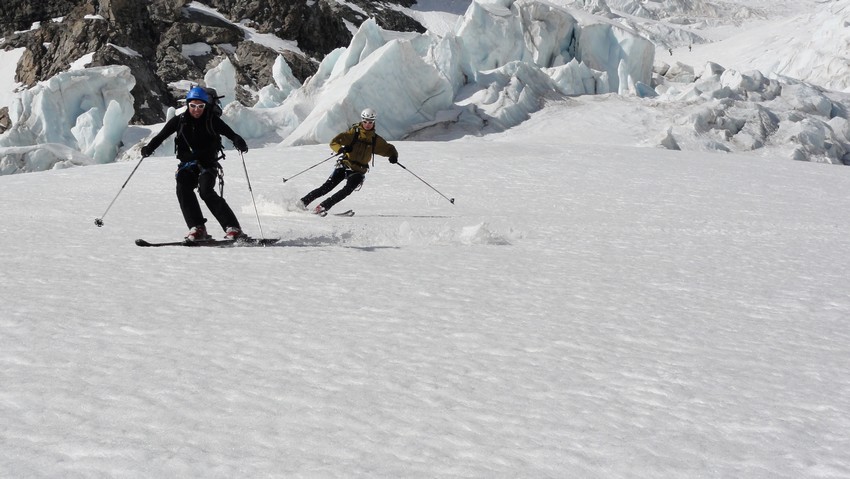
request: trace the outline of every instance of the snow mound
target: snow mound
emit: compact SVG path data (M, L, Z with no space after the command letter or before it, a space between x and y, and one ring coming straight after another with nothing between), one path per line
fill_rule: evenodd
M489 245L510 245L511 243L507 237L492 230L488 223L480 223L480 224L464 227L460 235L460 241L465 244L474 245L482 244Z

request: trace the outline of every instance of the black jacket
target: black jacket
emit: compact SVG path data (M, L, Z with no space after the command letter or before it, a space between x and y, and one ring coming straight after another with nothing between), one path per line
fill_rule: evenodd
M176 133L175 144L177 158L182 162L196 161L203 167L214 167L218 159L221 143L220 134L235 142L241 138L219 117L211 113L209 107L199 119L194 119L187 111L170 119L163 128L147 145L154 150L171 135Z

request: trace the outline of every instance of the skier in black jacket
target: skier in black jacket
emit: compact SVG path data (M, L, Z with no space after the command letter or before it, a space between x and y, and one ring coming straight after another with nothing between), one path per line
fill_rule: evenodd
M240 152L247 152L248 148L244 139L233 131L218 115L213 114L211 100L206 91L200 87L193 87L186 96L187 110L168 121L160 132L141 148L142 157L150 156L163 141L173 134L177 134L175 141L176 157L180 161L176 174L176 192L179 204L186 223L190 230L186 237L189 242L210 239L205 227L206 218L204 218L194 189L197 188L200 197L225 231L227 239L238 239L245 236L233 211L222 197L217 194L214 188L219 169L220 135L226 136Z

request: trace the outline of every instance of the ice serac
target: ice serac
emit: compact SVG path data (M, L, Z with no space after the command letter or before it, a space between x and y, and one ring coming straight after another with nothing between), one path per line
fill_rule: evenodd
M340 125L345 125L358 118L361 110L368 106L378 109L381 135L388 139L402 138L407 132L406 126L432 119L439 111L451 108L454 92L450 81L422 58L427 49L422 47L422 40L427 38L417 34L395 38L383 38L387 34L371 21L366 21L352 40L352 49L340 53L326 78L319 76L306 82L302 90L310 95L295 95L283 105L295 111L308 111L299 125L283 141L284 146L327 142L340 131ZM380 117L392 118L392 122L381 123ZM376 48L379 37L384 39L384 43Z
M462 49L463 73L475 82L482 72L498 68L513 61L527 62L541 68L550 68L570 64L574 59L590 69L607 74L608 86L592 86L597 90L625 93L633 93L635 83L650 83L655 49L652 43L635 32L600 17L581 15L581 20L566 9L535 0L483 0L473 3L455 31ZM578 83L571 85L561 84L561 90L592 94L587 83L588 74L581 74ZM595 75L597 83L603 75Z
M107 66L64 72L36 85L31 89L23 91L10 108L11 128L0 137L0 147L33 147L46 144L62 145L78 151L100 163L113 161L120 145L121 138L133 114L133 99L130 92L136 82L126 66ZM53 148L38 152L38 148L30 149L24 148L19 152L28 151L27 157L38 153L41 159L32 162L32 166L40 170L51 167L44 155L50 156L51 152L64 150ZM66 153L55 155L55 163L67 164L69 158ZM73 163L78 164L81 156L74 154Z
M258 101L254 106L258 108L272 108L278 106L283 103L290 93L300 88L301 84L293 74L283 55L278 55L272 69L272 76L275 83L266 86L259 90L258 95Z
M230 60L225 58L221 63L206 73L204 77L204 81L207 87L215 88L223 107L236 100L237 79L236 70Z
M456 30L463 53L463 72L471 79L477 79L479 72L495 69L514 61L522 61L544 68L566 64L573 58L578 21L565 10L547 3L530 0L496 2L474 2Z
M567 9L538 0L480 0L472 3L452 33L440 36L383 31L372 19L363 23L347 48L326 57L316 74L286 100L281 108L293 120L281 144L285 146L326 142L338 132L340 125L352 122L366 105L376 108L380 115L394 121L379 123L382 135L389 140L402 139L422 128L439 123L439 118L458 118L472 113L493 130L506 129L524 121L532 111L539 110L553 91L565 96L614 92L634 94L638 85L651 83L654 48L650 41L605 19L579 12L580 20Z

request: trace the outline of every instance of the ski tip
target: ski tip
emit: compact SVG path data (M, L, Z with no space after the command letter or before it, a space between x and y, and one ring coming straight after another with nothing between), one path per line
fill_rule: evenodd
M192 242L185 240L180 241L158 242L150 242L146 240L142 239L136 239L135 242L136 245L142 247L150 247L173 246L195 246L203 243L201 242Z

